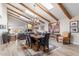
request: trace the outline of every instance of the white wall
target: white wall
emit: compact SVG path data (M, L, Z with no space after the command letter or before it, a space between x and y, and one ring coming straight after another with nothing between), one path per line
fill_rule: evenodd
M43 25L45 25L45 29L44 27L45 31L48 31L48 27L49 23L47 22Z
M39 30L42 31L48 31L48 27L49 23L47 21L43 21L46 23L41 23L39 26ZM44 26L44 28L40 28L43 26Z
M5 5L4 4L0 4L0 14L1 16L0 21L0 25L3 24L1 25L6 25L6 29L0 29L0 33L4 32L2 31L7 31L7 9Z
M75 17L70 20L71 19L62 19L58 20L60 21L60 30L61 36L63 32L70 32L70 21L77 20L79 20L79 16ZM79 33L71 33L72 36L71 43L79 45Z
M69 25L69 19L61 19L59 20L60 24L60 33L62 34L64 32L69 32L70 31L69 28L70 30Z
M72 43L77 44L79 45L79 33L72 33L73 38L72 39ZM77 16L73 18L69 21L73 21L78 20L79 22L79 16Z
M2 32L8 31L7 30L7 9L5 5L6 4L1 4L0 2L0 17L1 15L0 20L0 25L6 25L6 29L0 29L0 45L2 42L2 37L1 39Z
M23 31L25 29L27 29L27 25L26 27L27 23L15 18L11 16L9 16L8 19L9 19L8 22L8 26L12 28L12 31L14 28L14 30L18 28L19 29Z

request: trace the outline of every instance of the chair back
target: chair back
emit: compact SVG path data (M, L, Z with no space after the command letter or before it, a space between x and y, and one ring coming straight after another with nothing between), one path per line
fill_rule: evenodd
M18 39L22 40L26 39L26 35L23 33L19 33L18 35Z
M47 33L45 35L45 39L48 40L50 35L51 34Z
M30 34L27 34L26 37L29 41L30 39Z
M63 37L70 37L70 33L66 32L64 32L63 35Z

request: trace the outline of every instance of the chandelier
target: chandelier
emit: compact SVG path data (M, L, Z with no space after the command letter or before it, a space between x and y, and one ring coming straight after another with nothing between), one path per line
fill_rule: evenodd
M37 15L34 15L34 18L32 20L33 23L39 23L39 19ZM33 7L36 13L37 10L37 5L35 4L33 4Z

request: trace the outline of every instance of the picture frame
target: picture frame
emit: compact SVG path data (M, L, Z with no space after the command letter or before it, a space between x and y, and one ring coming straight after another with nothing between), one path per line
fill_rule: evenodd
M70 24L70 32L73 33L78 33L79 31L78 26L79 28L78 23L78 21L71 21Z
M55 34L59 34L60 32L60 22L58 20L57 22L53 22L49 24L49 31L52 35Z
M78 32L78 28L76 27L71 27L71 32L73 33L77 33Z
M77 26L78 25L78 21L71 21L70 25L73 26Z
M6 25L0 25L0 29L6 29Z

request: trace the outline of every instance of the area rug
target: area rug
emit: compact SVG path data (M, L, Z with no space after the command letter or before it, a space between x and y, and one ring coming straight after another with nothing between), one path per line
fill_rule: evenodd
M45 56L50 55L50 52L57 48L57 46L53 45L49 45L49 53L44 53L43 51L37 51L37 52L32 49L27 49L25 55L26 56Z

